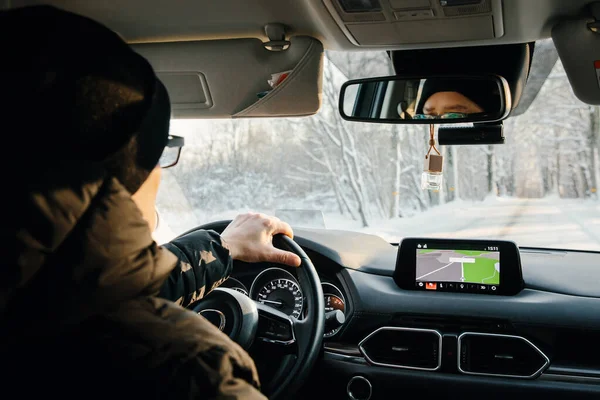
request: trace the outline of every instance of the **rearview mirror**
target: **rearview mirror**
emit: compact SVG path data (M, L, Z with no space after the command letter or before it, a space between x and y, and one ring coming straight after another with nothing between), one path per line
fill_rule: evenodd
M496 122L504 119L509 115L511 108L511 98L509 86L505 79L496 75L478 76L413 77L395 76L353 80L346 82L341 89L339 107L342 118L351 121L408 124L444 124L474 122Z

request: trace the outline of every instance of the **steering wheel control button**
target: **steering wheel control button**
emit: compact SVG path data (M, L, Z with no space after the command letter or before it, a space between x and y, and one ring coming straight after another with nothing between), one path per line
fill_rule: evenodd
M362 376L355 376L348 381L347 390L347 394L350 400L369 400L372 395L372 386L368 379Z
M293 335L290 322L280 321L266 317L261 317L259 320L258 335L263 338L276 341L287 342L293 340Z

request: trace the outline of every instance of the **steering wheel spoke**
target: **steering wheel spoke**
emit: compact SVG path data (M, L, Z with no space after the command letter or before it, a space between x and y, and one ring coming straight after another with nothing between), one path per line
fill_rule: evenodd
M259 302L255 302L258 310L259 319L256 335L257 340L282 346L290 346L296 343L295 325L298 321L283 313Z

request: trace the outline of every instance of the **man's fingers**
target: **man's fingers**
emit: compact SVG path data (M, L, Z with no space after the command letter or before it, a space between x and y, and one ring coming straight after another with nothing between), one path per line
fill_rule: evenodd
M283 234L293 239L293 231L289 224L280 220L276 220L274 225L273 228L273 235L278 234Z
M275 248L272 248L265 256L265 262L271 262L290 266L295 267L299 267L301 263L299 256L293 253Z
M300 257L293 253L275 248L274 247L270 253L269 257L274 257L270 261L277 263L294 267L299 267L301 263ZM274 222L276 223L273 227L273 235L279 234L283 234L293 239L293 231L289 224L280 220L276 218Z

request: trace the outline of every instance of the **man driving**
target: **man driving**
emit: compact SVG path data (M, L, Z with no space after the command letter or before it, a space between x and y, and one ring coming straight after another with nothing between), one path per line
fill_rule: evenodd
M294 235L290 227L279 219L256 213L237 216L221 235L213 231L198 231L179 238L160 248L152 239L150 230L161 170L158 164L169 138L170 103L166 90L146 60L133 51L118 35L95 21L47 6L35 6L0 12L0 40L3 56L2 93L0 107L7 146L4 159L14 167L7 178L11 193L5 197L5 210L9 210L2 231L4 256L0 294L0 355L8 371L2 376L6 387L18 388L20 397L57 395L63 398L130 396L137 398L262 398L255 365L245 351L202 317L184 308L217 287L231 272L233 259L251 262L269 261L298 267L300 260L296 254L273 248L272 237L277 234ZM16 143L22 143L26 152L16 152Z

